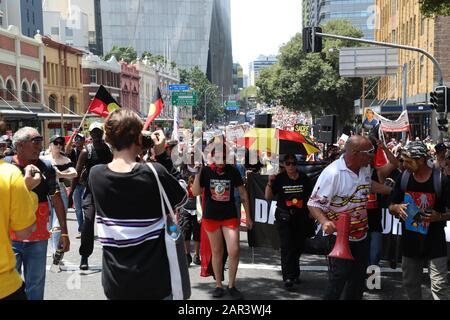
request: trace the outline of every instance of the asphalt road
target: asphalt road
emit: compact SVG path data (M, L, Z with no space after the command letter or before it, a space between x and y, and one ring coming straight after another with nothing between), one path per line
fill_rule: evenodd
M246 238L246 232L241 232L241 256L236 285L242 292L247 300L321 300L327 283L327 264L325 256L305 255L301 256L301 283L292 292L284 289L281 279L280 256L278 250L263 248L249 249ZM70 210L68 216L68 223L71 242L71 249L64 257L62 271L58 273L54 273L49 270L52 262L49 245L45 294L45 300L105 300L101 280L102 265L101 261L102 251L100 243L96 240L93 254L89 260L90 269L86 271L79 271L80 258L78 251L80 243L80 239L75 239L77 224L74 212ZM371 300L404 300L406 296L401 285L401 269L389 269L383 261L379 281L380 289L367 290L364 294L364 299ZM212 277L208 278L200 277L200 267L192 264L190 270L192 293L191 300L211 300L211 292L214 288L214 281ZM431 299L429 277L424 272L423 285L424 298ZM226 272L224 285L227 284L228 276ZM222 299L231 299L227 295Z

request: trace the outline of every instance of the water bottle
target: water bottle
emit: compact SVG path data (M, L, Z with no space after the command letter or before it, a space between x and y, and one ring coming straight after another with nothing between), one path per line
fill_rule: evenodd
M57 249L54 255L53 256L53 261L52 265L50 269L52 272L56 273L61 271L60 266L59 266L62 259L63 259L64 253L62 249Z
M175 224L171 224L170 226L169 224L169 234L173 239L177 239L178 235L178 233L177 226Z

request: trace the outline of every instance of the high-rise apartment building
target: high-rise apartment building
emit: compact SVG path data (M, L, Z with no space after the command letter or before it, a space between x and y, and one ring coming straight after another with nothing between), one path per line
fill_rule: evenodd
M275 55L263 56L265 55L260 55L257 59L249 63L249 81L250 81L249 85L251 86L255 86L261 70L265 68L269 67L274 64L277 63L277 59Z
M376 16L375 0L303 0L303 27L316 25L318 26L326 24L328 21L338 19L343 19L351 21L354 26L360 28L364 34L364 38L369 39L374 39Z

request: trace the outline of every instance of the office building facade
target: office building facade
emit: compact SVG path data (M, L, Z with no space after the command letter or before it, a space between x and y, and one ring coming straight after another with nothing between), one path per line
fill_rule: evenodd
M303 27L318 25L318 26L326 24L329 20L343 19L351 21L354 26L362 30L364 38L373 40L375 36L376 18L376 8L375 4L376 0L303 0Z
M380 107L380 112L387 117L396 118L402 110L401 100L404 80L407 85L407 107L413 136L424 138L429 135L434 137L438 136L437 126L434 120L434 113L429 104L429 94L437 84L439 80L433 63L425 56L412 51L400 50L398 63L400 67L396 76L381 78L378 87L378 100L387 102ZM448 32L450 28L450 17L437 17L430 20L421 14L419 0L377 0L377 6L379 10L380 27L376 33L376 41L391 42L421 48L432 54L440 64L443 75L444 84L450 87L450 36ZM405 80L402 75L402 68L405 64L407 75Z
M182 0L169 0L165 1L151 0L144 1L134 0L104 0L94 2L96 20L97 46L101 40L104 53L108 52L114 45L123 46L133 46L140 57L144 51L149 51L154 55L161 55L176 63L179 68L189 69L197 65L204 72L213 83L223 88L224 92L229 92L232 87L232 63L231 40L230 0L200 0L196 1Z
M261 70L277 63L277 59L276 56L272 55L267 56L261 55L257 58L257 59L249 63L249 76L250 86L255 86Z
M42 0L2 0L0 3L0 9L3 13L0 19L0 26L6 29L10 25L16 26L22 34L28 37L34 37L35 34L43 32L43 21Z

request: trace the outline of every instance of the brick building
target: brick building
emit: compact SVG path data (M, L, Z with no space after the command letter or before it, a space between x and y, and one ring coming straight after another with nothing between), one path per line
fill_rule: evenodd
M43 74L42 65L44 54L43 44L39 41L22 35L17 27L10 25L8 29L0 28L0 48L2 52L0 55L0 118L7 122L8 130L16 131L19 127L28 126L35 127L40 130L41 128L38 113L43 111Z
M82 60L82 73L83 75L82 79L83 85L83 113L86 111L90 103L94 97L100 85L103 85L118 103L122 105L121 97L120 78L121 70L121 66L113 55L107 62L103 60L99 57L90 53L89 55L85 55Z
M140 114L140 98L139 94L140 90L140 79L139 72L135 65L130 65L126 62L122 60L119 63L121 66L120 82L121 92L121 103L122 107L130 108Z

